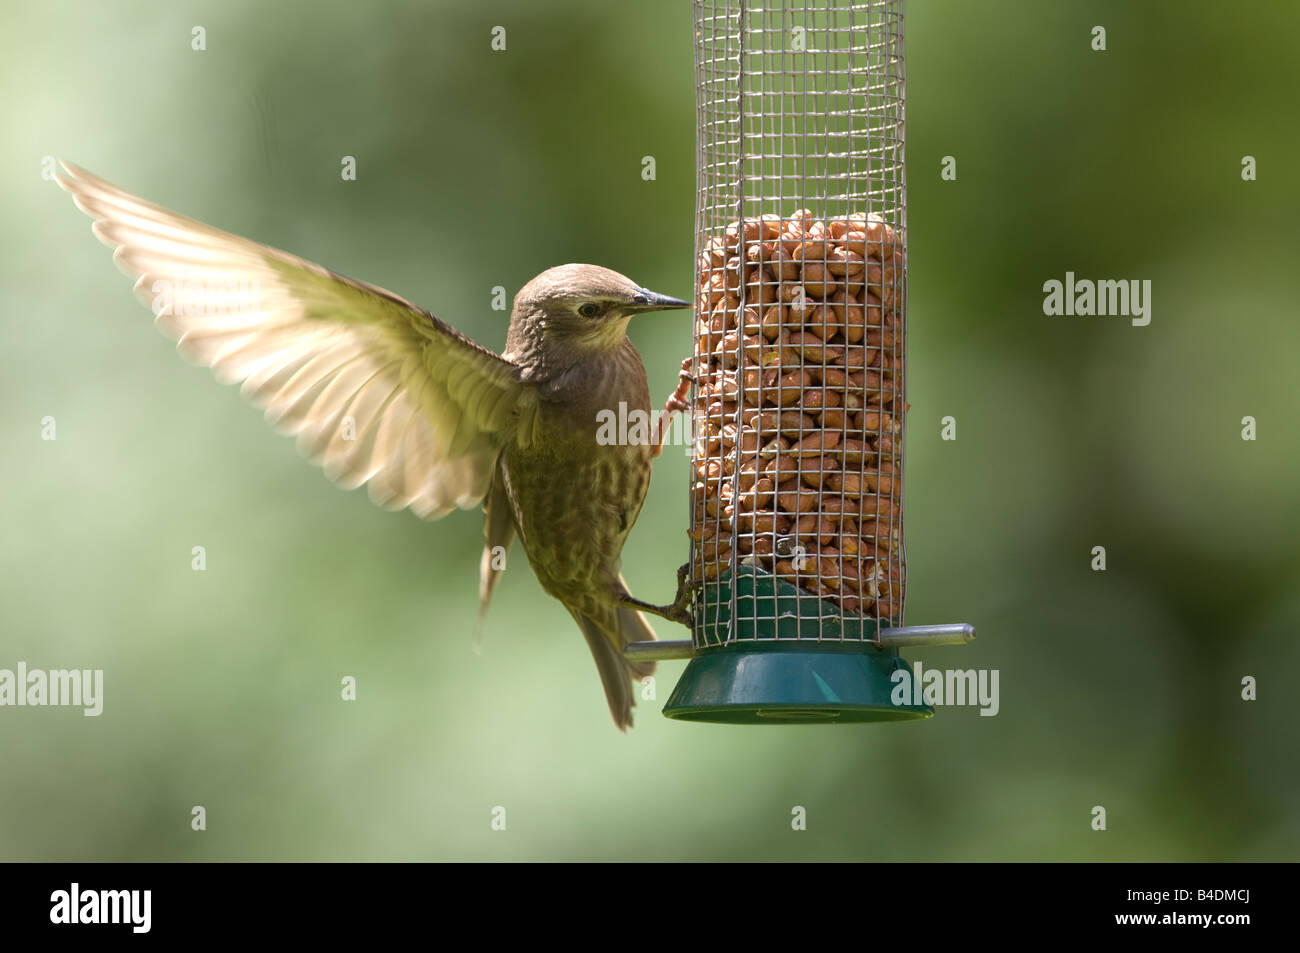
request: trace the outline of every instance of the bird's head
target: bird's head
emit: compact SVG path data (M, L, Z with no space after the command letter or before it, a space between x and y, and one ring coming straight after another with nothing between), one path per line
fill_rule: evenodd
M647 290L622 274L600 266L585 264L567 264L548 269L529 281L515 298L506 355L522 364L565 364L595 353L612 352L622 345L629 319L639 313L692 307L690 302Z

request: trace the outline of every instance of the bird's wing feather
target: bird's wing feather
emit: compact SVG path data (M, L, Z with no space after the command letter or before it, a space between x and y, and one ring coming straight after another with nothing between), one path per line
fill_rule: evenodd
M390 510L408 507L425 519L436 519L457 506L467 509L483 499L501 446L532 431L533 396L515 365L469 339L424 310L384 290L341 276L313 263L198 222L131 195L66 162L56 180L94 221L93 233L113 249L117 266L136 280L135 294L155 312L157 325L190 361L211 367L221 382L242 382L241 392L264 411L269 422L284 434L296 435L299 450L343 488L367 484L371 499Z
M475 637L476 646L481 646L486 613L494 590L504 567L498 568L498 546L503 560L515 537L515 523L510 501L505 485L500 463L498 460L489 491L484 500L485 520L484 527L485 545L480 567L480 604Z

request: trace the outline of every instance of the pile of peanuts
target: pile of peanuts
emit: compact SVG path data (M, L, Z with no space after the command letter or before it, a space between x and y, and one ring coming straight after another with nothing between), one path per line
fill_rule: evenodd
M894 229L877 215L861 213L822 222L804 209L787 219L771 214L734 223L706 243L698 264L691 505L692 576L698 583L715 579L735 563L770 572L853 613L900 622L903 593L901 537L901 470L903 337L898 311L902 308L902 255Z

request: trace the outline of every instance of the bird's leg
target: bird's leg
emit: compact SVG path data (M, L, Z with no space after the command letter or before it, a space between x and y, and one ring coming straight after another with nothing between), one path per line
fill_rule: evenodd
M645 602L625 593L619 599L620 606L632 608L659 616L667 620L679 623L694 630L694 617L690 610L690 604L695 593L700 584L688 578L689 564L684 564L677 570L677 592L673 602L662 606L658 606Z
M687 411L690 406L688 399L691 384L693 380L690 371L693 358L688 358L683 361L679 375L679 382L675 390L668 398L658 420L657 427L657 438L651 457L657 457L662 451L668 428L674 413Z

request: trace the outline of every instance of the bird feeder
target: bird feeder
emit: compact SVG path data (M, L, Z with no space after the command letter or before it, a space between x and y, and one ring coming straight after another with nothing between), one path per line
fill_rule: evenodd
M917 719L934 714L927 704L895 704L900 645L966 643L975 636L971 625L905 627L903 621L907 577L903 527L907 242L904 142L904 0L694 1L697 116L696 296L691 402L690 577L695 587L691 641L630 645L629 656L692 658L663 711L669 718L730 723L856 722Z

